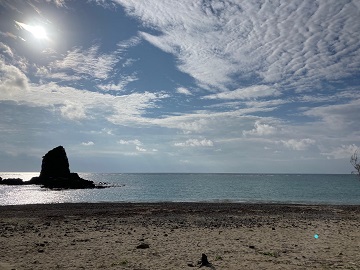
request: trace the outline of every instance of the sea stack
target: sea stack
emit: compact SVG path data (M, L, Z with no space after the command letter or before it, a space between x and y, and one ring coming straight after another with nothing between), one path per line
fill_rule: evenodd
M69 162L67 157L66 152L63 146L58 146L47 153L43 158L41 168L40 177L34 177L30 180L30 184L37 184L42 185L42 187L53 189L75 189L96 188L94 182L80 178L77 173L71 173L69 167Z
M51 150L44 156L43 156L41 168L40 177L46 178L47 177L68 177L70 174L69 164L66 152L63 146L59 146Z

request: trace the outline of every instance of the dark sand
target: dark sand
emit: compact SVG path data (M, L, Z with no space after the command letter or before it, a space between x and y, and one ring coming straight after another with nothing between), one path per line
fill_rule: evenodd
M202 253L206 254L211 265L201 269L360 269L360 206L293 205L216 203L166 203L148 204L104 203L102 204L60 204L44 205L0 206L0 269L192 269L196 269ZM141 244L144 248L136 248Z

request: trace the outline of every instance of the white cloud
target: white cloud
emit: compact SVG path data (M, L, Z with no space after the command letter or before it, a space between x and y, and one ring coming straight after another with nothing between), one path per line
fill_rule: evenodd
M36 71L34 75L42 79L52 80L71 81L73 81L72 82L81 80L83 78L79 75L71 75L65 72L56 72L50 68L48 68L45 66L35 66Z
M214 145L213 141L206 139L198 140L200 139L188 139L187 141L178 143L175 143L174 146L183 147L213 147Z
M327 105L311 108L305 110L304 115L312 117L319 119L324 123L325 123L327 127L336 130L358 130L358 126L360 111L360 99L355 99L343 104Z
M105 54L101 49L99 45L93 45L86 49L79 47L75 47L68 51L66 55L61 59L56 60L50 63L47 67L43 67L38 71L37 75L46 76L47 79L60 79L64 81L71 81L83 79L95 79L98 87L104 91L113 90L122 90L129 83L138 79L135 74L129 75L120 75L116 73L115 67L119 62L124 60L123 67L129 66L137 60L129 58L127 59L123 59L122 55L130 48L139 44L141 41L140 37L136 36L129 39L118 42L117 47L114 51ZM116 76L118 83L98 83L111 78Z
M49 76L50 72L48 68L44 66L35 66L36 70L35 75L39 77L44 77Z
M81 144L84 146L90 146L94 145L94 142L90 141L86 142L82 142Z
M316 142L315 140L308 138L304 139L297 140L295 139L285 140L281 140L281 141L285 147L286 147L293 150L305 150L310 146L315 144Z
M136 146L136 150L140 152L147 152L147 150L146 149L141 147L137 145Z
M82 106L82 104L71 102L64 102L66 103L60 106L60 111L63 117L73 120L80 120L86 118L86 112L84 106Z
M8 38L17 39L17 37L13 34L9 32L4 32L0 31L0 35L5 37Z
M61 7L65 7L66 5L66 0L46 0L46 2L53 2L56 6Z
M64 87L60 86L55 83L37 84L30 84L25 74L19 69L11 65L7 65L0 57L0 71L2 78L0 82L0 100L14 101L20 104L26 104L31 106L53 108L59 109L60 112L64 117L75 120L79 120L90 117L89 114L91 110L100 109L104 112L108 112L107 116L107 120L116 124L128 124L126 123L139 124L146 123L141 116L149 108L157 107L156 102L161 99L167 98L168 95L160 93L136 93L116 96L77 89L72 87Z
M126 51L128 49L132 47L136 46L140 44L142 40L141 39L139 36L135 36L130 38L129 39L118 42L117 45L118 47L117 52L122 53Z
M103 133L109 135L114 135L112 130L107 128L103 128L101 131L101 133Z
M10 57L12 58L14 55L10 47L7 45L1 42L0 43L0 51L1 51L6 54Z
M291 101L286 99L269 99L271 100L266 100L256 101L258 100L245 101L246 106L250 108L269 108L275 109L279 107L279 105L281 105L291 103Z
M111 91L109 90L116 91L123 91L126 86L130 83L139 79L136 76L132 75L128 76L123 76L117 84L109 83L111 84L101 84L97 85L97 87L104 91Z
M157 149L153 149L149 150L144 147L143 144L140 140L136 139L132 140L121 140L117 141L118 144L125 145L134 145L137 152L145 153L154 153L158 151ZM137 153L136 152L131 155L137 155ZM127 154L129 154L128 152Z
M133 144L131 145L141 146L142 144L142 142L137 139L133 139L135 140L120 140L116 143L123 145L129 145Z
M320 88L322 80L336 80L356 74L360 67L360 46L357 38L360 34L359 9L356 1L287 1L264 1L260 3L252 1L201 2L187 1L155 1L115 0L124 7L128 14L141 20L145 26L157 30L160 34L156 35L143 31L141 36L155 46L166 52L173 54L178 60L178 68L196 79L199 85L211 90L224 91L232 90L234 80L256 80L262 84L278 83L280 88L312 91Z
M27 92L29 89L29 83L28 79L24 73L19 69L16 67L12 65L7 65L0 57L0 73L1 77L0 84L0 98L1 100L1 96L6 96L11 98L12 97L18 95L18 94Z
M163 99L168 97L168 95L159 93L160 94L146 92L144 93L135 93L128 95L112 97L114 98L113 103L112 101L114 111L112 115L107 118L107 120L115 124L126 125L130 123L133 124L149 124L150 120L142 117L142 115L146 109L156 107L155 102L158 100Z
M177 87L177 93L183 94L186 95L192 95L192 94L188 89L183 87L179 87L178 89Z
M86 51L81 48L76 48L68 52L64 59L60 60L57 60L51 64L51 68L65 72L69 69L79 75L88 75L94 78L103 79L107 79L109 76L115 65L119 60L119 57L115 53L107 54L101 54L99 51L99 46L94 45L87 49Z
M254 125L255 128L249 131L243 131L243 134L244 136L249 135L256 135L260 136L273 134L276 132L276 128L270 125L261 123L261 121L259 120L257 120Z
M170 115L159 118L147 119L143 119L144 124L156 125L162 127L181 130L184 134L212 132L220 134L226 132L227 130L233 132L236 126L235 130L242 128L245 123L247 128L250 128L248 121L250 118L252 123L253 117L248 115L259 112L267 112L275 109L271 107L263 107L257 108L253 108L235 109L223 112L221 110L220 112L208 110L198 111L175 115Z
M256 86L252 86L244 88L234 90L234 91L218 93L218 94L209 95L204 97L206 99L230 99L228 100L235 99L249 99L265 97L274 96L279 96L281 93L277 90L268 86L264 85L254 85Z
M349 145L341 145L340 147L336 147L331 150L330 152L325 152L321 154L324 155L328 157L329 158L337 159L348 158L350 161L350 157L355 153L355 151L359 149L359 148L357 145L353 144Z

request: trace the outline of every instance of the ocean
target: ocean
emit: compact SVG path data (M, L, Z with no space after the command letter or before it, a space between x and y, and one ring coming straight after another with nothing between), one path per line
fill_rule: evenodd
M148 174L124 173L78 173L83 178L97 182L105 182L113 186L104 189L68 190L51 190L32 185L18 186L10 186L0 185L0 205L38 204L53 203L70 203L85 202L90 203L103 202L227 202L268 203L309 204L360 205L360 179L357 175L325 174L239 174L173 173L152 173ZM1 178L20 178L27 180L34 176L38 177L39 173L18 173L0 172Z

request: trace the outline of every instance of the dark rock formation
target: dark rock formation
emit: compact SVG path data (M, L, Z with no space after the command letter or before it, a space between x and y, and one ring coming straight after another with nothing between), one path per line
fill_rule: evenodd
M14 178L2 179L0 176L0 184L7 185L23 185L24 183L22 179L18 178Z
M43 157L40 175L39 177L42 178L47 178L54 177L58 178L61 177L65 177L67 178L70 174L69 164L67 156L64 147L60 146L57 147L51 150L44 156Z
M69 164L67 156L65 150L61 145L49 151L43 158L40 175L39 177L33 177L29 182L29 184L35 184L42 185L42 187L53 189L75 189L96 188L97 186L91 181L83 179L76 173L70 173Z
M76 173L69 173L67 176L61 177L52 176L48 177L33 177L29 182L29 184L36 184L40 185L45 188L56 189L80 189L95 188L97 187L94 183L93 181L83 179Z
M42 162L40 175L38 177L34 177L29 181L23 181L22 179L16 178L2 179L0 176L0 184L7 185L40 185L45 188L56 189L78 189L99 188L103 188L110 187L105 183L101 183L97 185L92 181L83 179L76 173L72 173L70 172L68 159L64 148L62 146L58 146L47 153L43 158Z

